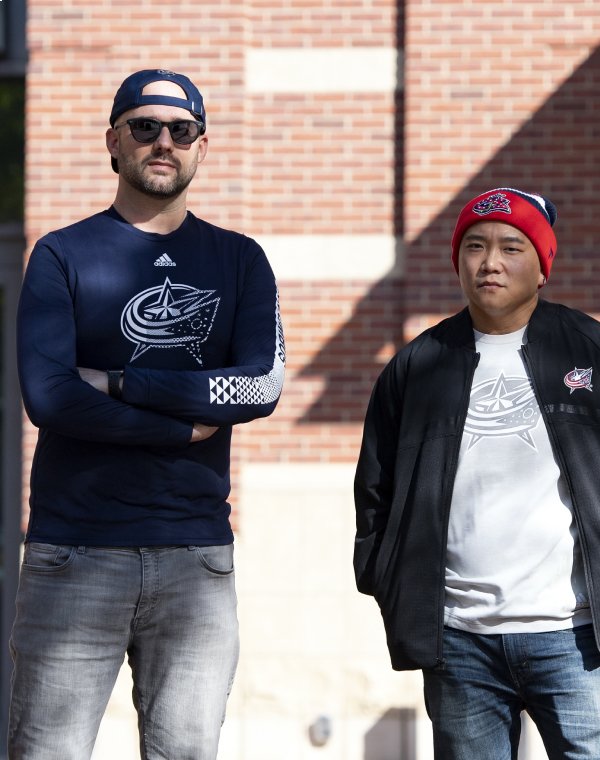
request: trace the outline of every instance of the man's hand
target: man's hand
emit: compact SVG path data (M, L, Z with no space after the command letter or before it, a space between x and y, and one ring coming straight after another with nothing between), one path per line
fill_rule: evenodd
M212 436L218 429L218 427L213 427L204 425L200 423L194 423L193 430L190 442L198 442L204 440Z
M108 377L105 371L81 367L77 367L81 379L93 386L96 389L108 395Z

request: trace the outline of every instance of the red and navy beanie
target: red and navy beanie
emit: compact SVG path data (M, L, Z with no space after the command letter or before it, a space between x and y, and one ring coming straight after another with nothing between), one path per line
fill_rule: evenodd
M515 227L526 235L534 246L539 258L542 272L547 280L557 251L557 241L552 228L557 218L557 212L554 204L544 197L511 188L497 188L480 194L467 203L460 212L452 238L452 262L458 274L458 254L461 241L467 229L478 222L487 221L500 221Z

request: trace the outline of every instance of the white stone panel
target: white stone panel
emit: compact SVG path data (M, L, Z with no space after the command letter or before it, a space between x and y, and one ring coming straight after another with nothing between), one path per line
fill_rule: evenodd
M322 93L326 92L345 93L392 93L403 79L398 73L399 57L396 48L374 47L345 47L323 48L306 47L302 48L251 48L246 51L245 65L246 89L251 94L288 93Z
M401 253L401 242L391 235L377 235L264 235L256 236L257 242L263 247L278 280L295 281L333 280L342 281L357 280L376 281L385 277L401 277L403 273L403 257Z
M430 731L421 700L421 677L419 673L396 674L390 667L381 617L374 601L356 592L352 566L354 519L352 492L354 465L330 465L310 464L270 465L244 465L240 486L240 522L236 545L236 567L242 646L241 660L224 728L219 760L363 760L387 742L396 744L400 735L411 749L405 760L432 760L426 749L417 756L417 746L430 744ZM330 719L332 731L329 741L322 748L311 745L309 727L322 714Z

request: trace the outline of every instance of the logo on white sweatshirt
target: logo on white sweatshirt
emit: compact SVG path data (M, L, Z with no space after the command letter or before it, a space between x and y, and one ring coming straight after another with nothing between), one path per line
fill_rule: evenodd
M540 418L540 411L528 377L507 377L502 373L497 377L481 382L472 388L467 418L463 432L472 436L467 449L470 449L482 439L516 435L528 445L537 450L531 432L537 425Z

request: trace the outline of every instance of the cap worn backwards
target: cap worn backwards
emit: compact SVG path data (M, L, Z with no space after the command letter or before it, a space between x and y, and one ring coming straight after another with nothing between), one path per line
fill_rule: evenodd
M202 96L199 91L189 78L184 75L161 69L138 71L126 78L119 88L115 96L110 116L110 125L114 126L117 118L126 111L145 105L167 105L179 107L188 110L199 121L206 125L206 116ZM185 93L185 99L177 97L158 94L143 94L144 88L149 84L157 81L168 81L177 84Z
M535 247L543 274L548 279L557 249L557 241L552 228L557 218L556 208L552 202L540 195L529 193L512 188L497 188L480 194L467 203L460 212L452 238L452 261L458 274L458 253L463 236L469 227L481 221L500 221L515 227L525 234Z
M163 69L140 70L132 74L125 79L119 88L115 96L109 120L112 128L120 115L129 110L145 105L163 105L179 107L187 110L202 124L201 135L206 130L206 115L202 95L196 87L187 76ZM185 94L186 98L157 94L143 94L144 88L149 84L157 81L165 81L172 82L181 87ZM114 172L119 173L118 164L116 158L111 158L111 165Z

